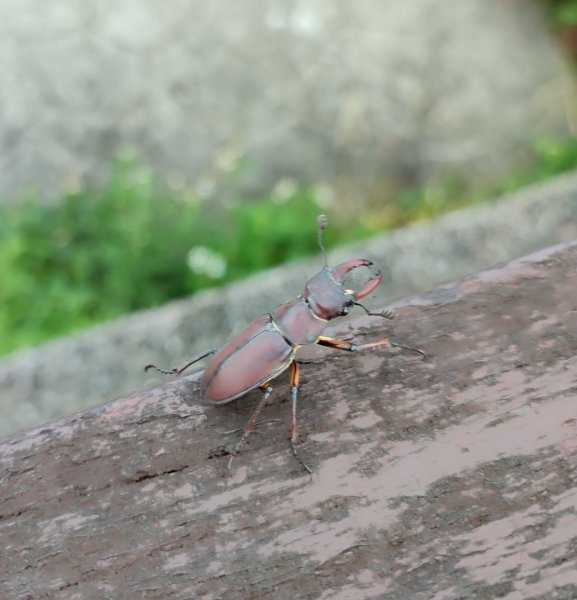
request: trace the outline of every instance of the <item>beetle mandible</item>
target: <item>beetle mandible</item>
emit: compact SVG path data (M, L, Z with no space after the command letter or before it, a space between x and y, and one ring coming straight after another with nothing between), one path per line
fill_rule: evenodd
M291 414L290 441L293 455L304 469L310 474L311 470L300 457L297 451L297 400L300 376L299 369L295 356L298 349L303 345L317 344L331 348L351 352L384 346L392 346L414 351L426 357L421 350L393 343L387 338L363 344L339 340L321 335L331 319L347 315L353 306L360 306L368 315L393 318L393 311L387 310L380 313L372 313L358 301L373 292L382 280L379 270L371 276L362 289L356 292L344 288L344 279L349 272L359 267L371 267L374 263L365 259L352 259L332 268L328 267L327 255L322 242L322 232L327 226L328 220L323 214L317 218L318 242L324 258L324 265L320 272L307 282L304 292L296 298L280 306L272 312L258 317L221 349L212 349L194 357L178 367L166 370L151 364L146 366L145 370L152 368L166 374L180 374L194 364L207 356L214 354L202 376L200 388L201 401L214 405L225 404L243 396L254 389L259 388L263 394L253 411L241 437L230 455L226 471L230 474L233 459L250 433L254 430L257 417L272 392L271 381L290 367Z

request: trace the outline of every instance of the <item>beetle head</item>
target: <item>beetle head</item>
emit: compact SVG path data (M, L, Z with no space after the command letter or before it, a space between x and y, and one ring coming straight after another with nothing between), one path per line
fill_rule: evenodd
M345 289L343 284L345 276L352 270L358 267L370 267L373 263L365 259L354 259L345 262L331 269L327 265L316 275L307 282L302 297L317 317L327 320L346 315L357 302L372 292L381 283L381 273L377 272L371 276L362 289L356 291Z
M327 255L322 242L322 231L327 227L328 221L325 215L319 215L317 220L318 232L318 242L324 258L324 266L322 270L307 282L302 297L316 316L322 319L329 320L339 316L345 316L354 305L359 305L367 312L366 308L357 302L372 292L381 283L381 275L379 271L373 273L363 287L356 292L344 287L344 280L349 272L359 267L370 267L374 263L365 259L355 259L347 261L331 269L328 265Z

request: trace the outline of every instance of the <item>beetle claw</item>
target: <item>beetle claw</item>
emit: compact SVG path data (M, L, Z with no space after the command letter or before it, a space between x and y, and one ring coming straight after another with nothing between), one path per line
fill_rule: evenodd
M373 263L366 259L353 259L340 264L332 269L331 272L333 278L338 284L342 284L345 277L352 270L362 266L365 267L369 267L373 265ZM351 294L354 300L360 300L374 291L381 282L382 278L380 271L377 271L367 282L364 288Z
M380 285L382 278L380 271L373 276L369 279L364 288L357 292L353 294L354 300L359 300L363 298L371 293Z

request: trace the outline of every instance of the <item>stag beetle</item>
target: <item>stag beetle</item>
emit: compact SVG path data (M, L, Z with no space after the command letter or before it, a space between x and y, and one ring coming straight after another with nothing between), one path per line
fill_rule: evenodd
M297 397L299 386L299 367L295 359L296 352L302 345L317 344L335 349L353 352L384 346L393 346L416 352L425 357L421 350L396 344L385 338L371 343L361 344L333 339L321 335L330 320L347 315L353 306L360 306L368 315L393 318L393 311L387 310L380 313L372 313L358 301L373 292L381 282L381 275L379 271L372 275L361 290L356 292L344 288L344 279L349 272L359 267L370 267L374 263L365 259L352 259L332 268L328 267L327 255L322 242L322 233L328 222L324 215L320 215L317 221L318 243L324 258L324 265L320 272L308 281L302 294L296 298L280 306L273 312L258 317L221 349L212 349L194 357L178 367L166 371L152 364L145 366L145 371L151 368L166 374L180 374L194 364L207 356L214 354L202 376L200 391L201 400L212 405L224 404L243 396L257 387L264 393L253 411L241 437L230 455L226 471L230 474L233 459L250 433L254 430L257 417L272 392L271 381L290 367L291 413L290 440L293 454L302 467L310 474L311 470L300 457L296 449L297 435Z

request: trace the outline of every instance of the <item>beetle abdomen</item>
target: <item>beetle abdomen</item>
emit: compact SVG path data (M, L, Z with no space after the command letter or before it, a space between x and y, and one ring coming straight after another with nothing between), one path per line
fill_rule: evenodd
M297 349L290 345L273 325L271 315L263 315L249 325L218 352L210 362L203 376L201 388L201 397L203 401L215 404L225 403L243 395L262 384L274 378L288 368Z

